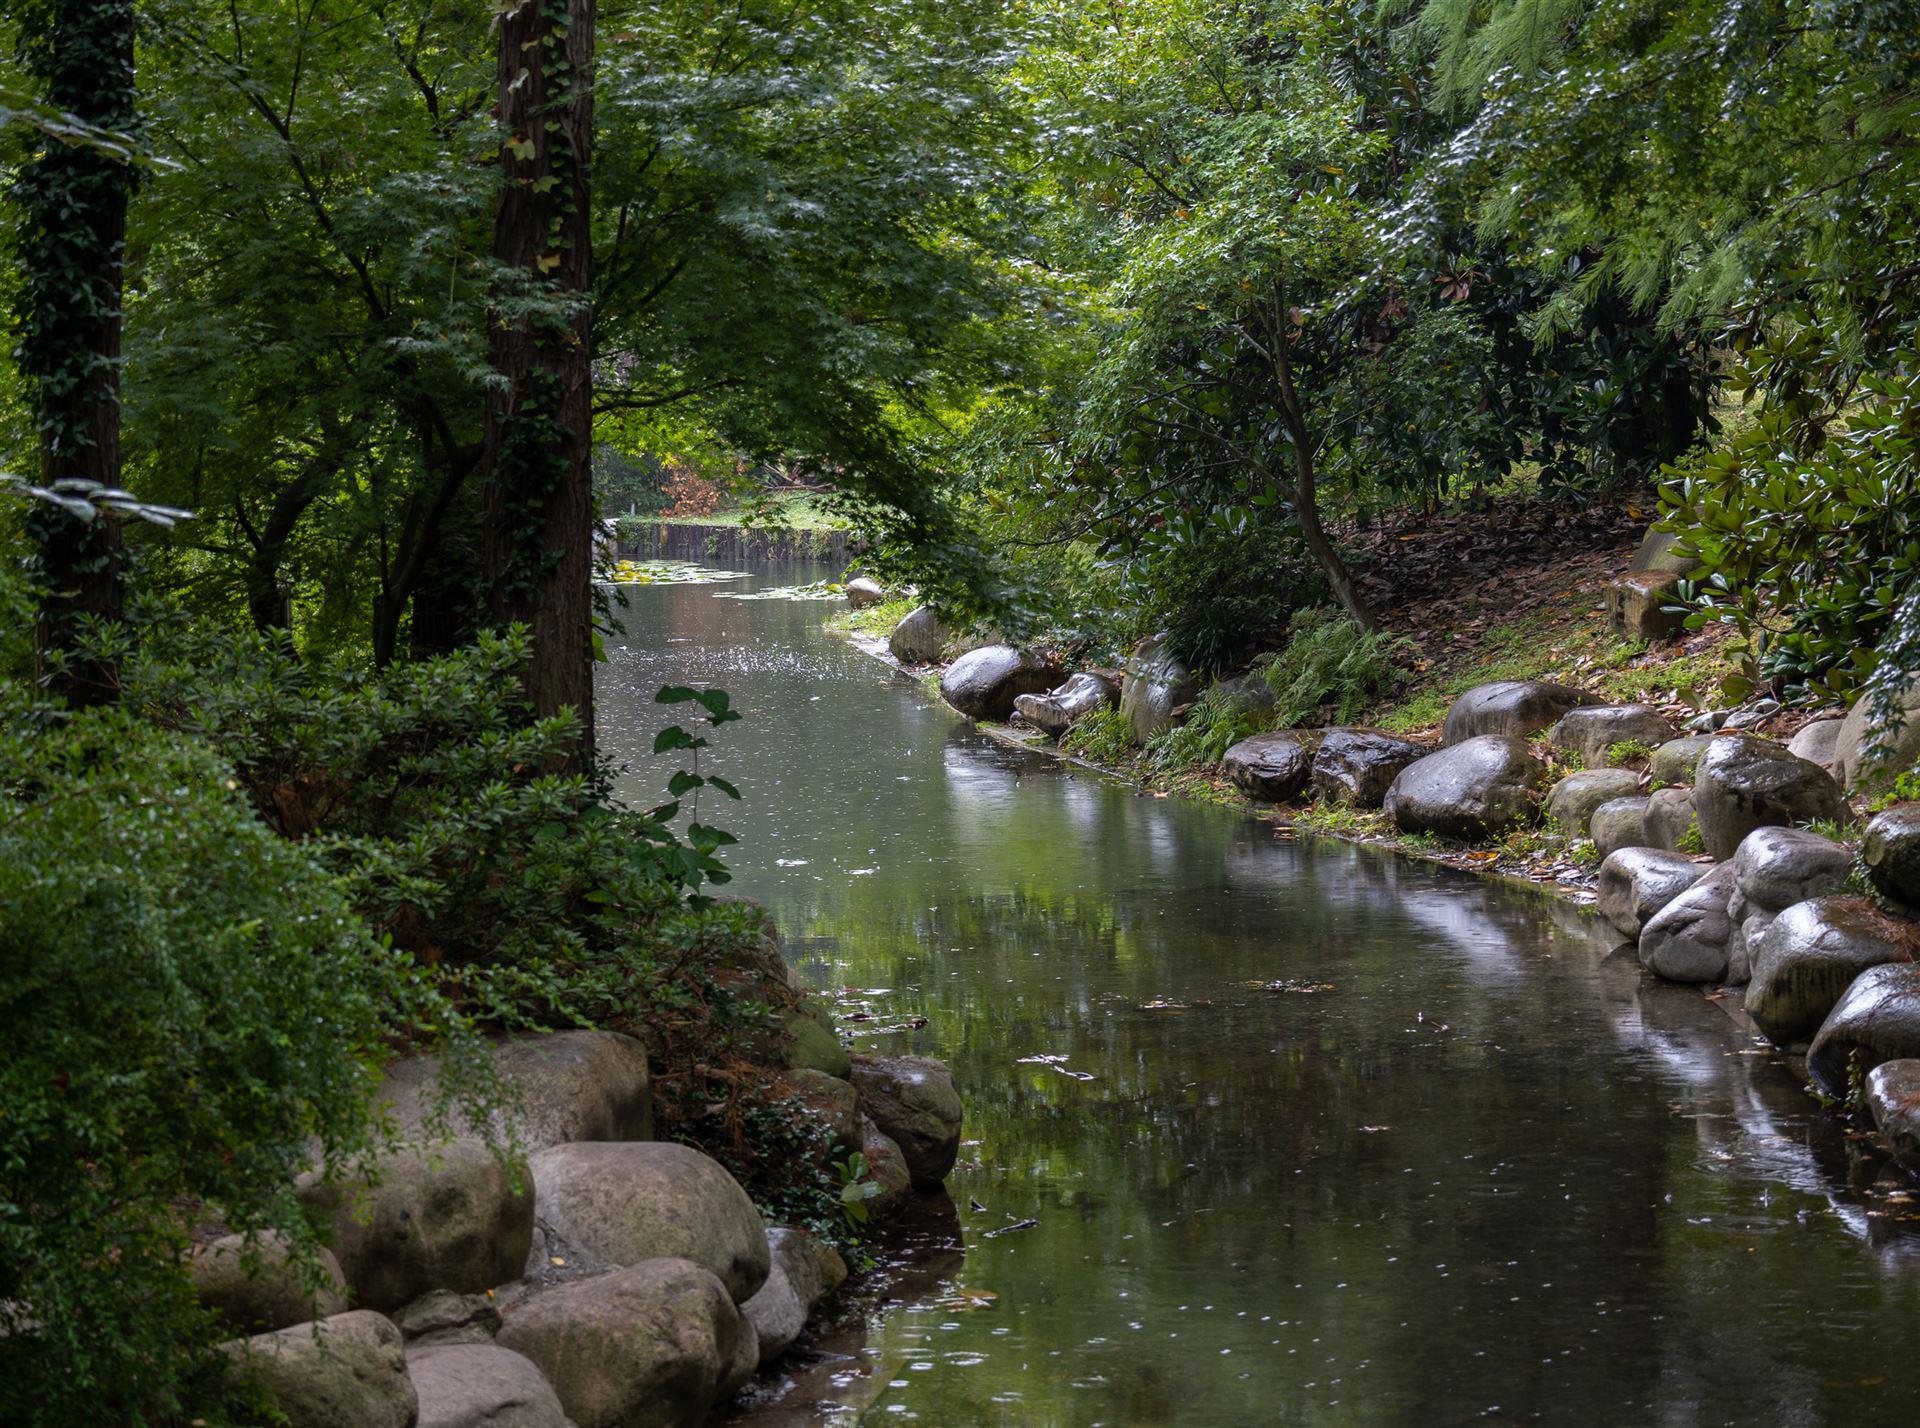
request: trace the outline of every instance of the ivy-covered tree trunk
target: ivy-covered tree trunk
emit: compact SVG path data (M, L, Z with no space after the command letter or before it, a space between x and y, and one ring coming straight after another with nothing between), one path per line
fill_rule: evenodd
M17 360L39 428L43 483L83 499L88 489L117 489L120 483L119 394L123 263L127 207L135 170L106 146L47 137L16 175L12 193L20 215L14 236L23 280L16 306ZM117 694L118 674L110 659L75 657L87 617L118 618L122 603L122 545L118 519L97 505L91 520L51 503L38 509L30 522L48 592L39 617L41 655L65 656L57 688L74 705L109 701ZM26 68L44 87L45 103L99 130L127 136L136 127L133 0L38 0L22 18Z
M578 759L591 756L592 543L590 309L592 270L589 199L594 0L505 0L499 24L498 116L503 134L503 191L495 225L494 256L510 274L497 292L491 322L491 356L501 384L489 395L485 441L487 561L492 617L527 624L534 644L527 689L536 712L544 716L571 706L582 720Z

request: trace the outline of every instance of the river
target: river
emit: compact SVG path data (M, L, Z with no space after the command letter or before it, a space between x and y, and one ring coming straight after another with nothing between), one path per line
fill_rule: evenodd
M951 1063L967 1104L967 1142L950 1183L965 1251L753 1416L757 1422L1108 1425L1268 1423L1910 1423L1920 1421L1920 1205L1857 1199L1849 1143L1778 1058L1696 990L1652 984L1594 917L1544 895L1334 841L1290 841L1262 822L1216 807L1140 795L1122 783L992 742L923 690L821 629L834 604L731 598L825 573L781 568L729 583L636 589L598 685L602 747L634 764L630 795L655 802L666 774L650 752L662 683L725 687L746 718L719 731L710 766L737 782L743 802L701 814L737 832L734 888L769 905L804 976L872 1019L851 1023L857 1048L938 1055Z

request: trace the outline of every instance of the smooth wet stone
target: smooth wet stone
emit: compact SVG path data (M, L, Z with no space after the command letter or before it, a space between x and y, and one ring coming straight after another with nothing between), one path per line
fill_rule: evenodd
M1869 821L1863 835L1860 856L1872 885L1886 896L1911 908L1920 908L1920 804L1884 810Z
M858 609L882 603L887 599L887 592L879 582L869 577L858 577L847 582L844 587L844 595L849 608Z
M1731 865L1723 863L1714 867L1652 917L1641 930L1637 956L1647 970L1668 980L1692 983L1716 982L1728 976L1738 929L1726 910L1733 888Z
M1904 1058L1882 1062L1869 1074L1866 1089L1866 1100L1876 1125L1896 1162L1911 1175L1920 1176L1920 1059Z
M1698 842L1697 823L1691 787L1671 786L1657 789L1650 795L1644 819L1645 845L1670 851L1688 851L1690 846L1696 850L1703 845ZM1690 831L1695 834L1694 840L1687 837Z
M791 1041L786 1062L790 1069L818 1071L844 1080L851 1073L850 1053L821 1014L803 1008L788 1017L785 1026Z
M1733 857L1742 841L1756 828L1799 824L1825 819L1844 820L1848 811L1842 790L1823 768L1791 755L1781 744L1750 734L1717 735L1700 757L1693 783L1694 805L1706 851L1720 861Z
M837 1153L843 1153L858 1146L861 1110L859 1094L849 1080L811 1069L797 1069L787 1074L791 1087L790 1098L804 1108L804 1115L832 1135Z
M1644 705L1622 705L1573 708L1553 725L1548 735L1549 741L1556 747L1577 755L1589 769L1601 769L1607 765L1609 752L1615 745L1629 742L1642 744L1651 750L1671 740L1677 732L1660 710Z
M1596 769L1573 773L1559 780L1548 793L1545 808L1547 816L1562 832L1571 837L1588 836L1592 815L1601 805L1617 799L1635 797L1639 790L1639 776L1629 769Z
M1169 649L1165 633L1140 642L1127 663L1119 707L1136 744L1143 745L1180 720L1180 711L1198 699L1199 686L1191 671Z
M1597 885L1597 907L1600 912L1624 937L1637 938L1648 922L1704 875L1708 869L1678 854L1643 847L1622 849L1609 855L1600 867Z
M1366 809L1379 808L1390 786L1401 770L1430 752L1425 747L1377 730L1362 728L1336 728L1326 731L1315 748L1311 764L1311 781L1317 797Z
M311 1270L290 1253L286 1241L275 1232L265 1232L250 1244L243 1235L232 1234L195 1248L189 1260L189 1272L197 1299L226 1325L239 1332L258 1333L339 1314L348 1309L347 1285L335 1255L322 1247Z
M1871 967L1854 980L1817 1031L1807 1056L1808 1076L1822 1092L1837 1099L1848 1091L1850 1066L1865 1074L1886 1061L1920 1057L1920 965L1901 961Z
M901 664L916 665L937 662L943 653L950 632L930 606L922 605L911 612L899 622L889 634L888 650Z
M459 1294L446 1290L434 1290L394 1312L392 1319L408 1343L410 1353L414 1348L448 1344L489 1343L501 1325L501 1316L495 1300L484 1294Z
M936 1059L913 1056L861 1056L854 1057L853 1084L859 1088L861 1105L877 1127L899 1145L916 1188L934 1188L941 1184L957 1158L964 1110L948 1067Z
M1699 758L1711 740L1711 734L1696 734L1670 740L1656 748L1648 770L1656 785L1681 784L1691 787Z
M1443 744L1450 747L1479 736L1507 736L1521 739L1556 724L1572 709L1602 702L1594 695L1562 685L1540 681L1498 681L1473 688L1459 697L1449 709L1443 728Z
M556 1392L533 1362L520 1354L489 1342L484 1344L445 1344L408 1350L407 1367L420 1401L418 1428L568 1428L568 1420Z
M1873 695L1864 695L1850 708L1836 737L1832 774L1851 792L1875 792L1891 785L1896 776L1914 767L1920 759L1920 682L1914 683L1896 703L1897 711L1891 717L1876 710Z
M1601 861L1618 851L1626 848L1652 846L1645 833L1645 820L1650 801L1648 797L1636 795L1611 799L1599 805L1590 816L1588 828Z
M1838 738L1845 721L1839 717L1814 721L1805 726L1788 741L1787 748L1796 756L1830 769L1836 759Z
M1275 803L1286 803L1298 796L1307 785L1311 769L1311 757L1295 735L1284 730L1252 735L1227 749L1222 760L1222 769L1229 781L1252 797Z
M707 1268L679 1257L654 1258L598 1277L561 1284L525 1300L511 1311L496 1343L529 1358L551 1384L568 1417L580 1428L696 1428L723 1397L745 1351L758 1361L757 1342L724 1285ZM768 1247L759 1238L759 1259L765 1264Z
M1217 681L1213 688L1213 695L1234 713L1257 714L1273 711L1278 698L1262 673L1256 670L1231 678Z
M1045 693L1064 681L1064 674L1024 651L1002 644L982 647L965 653L948 666L941 679L940 691L947 704L971 719L1005 720L1012 714L1015 700L1019 695Z
M1487 839L1536 819L1545 767L1521 737L1478 736L1429 754L1404 768L1391 785L1382 806L1402 832L1430 833L1461 840Z
M807 1230L789 1227L772 1227L767 1230L771 1267L768 1280L756 1294L742 1306L742 1313L757 1332L758 1366L763 1367L784 1355L800 1336L814 1307L847 1277L847 1268L839 1255Z
M879 1129L869 1117L863 1116L861 1149L867 1163L867 1178L880 1187L880 1194L865 1201L870 1219L879 1222L889 1219L904 1206L912 1191L912 1177L899 1144Z
M1799 828L1769 827L1755 830L1743 840L1733 860L1736 892L1729 909L1734 918L1743 920L1753 912L1775 913L1838 888L1846 880L1854 860L1851 850L1817 834Z
M725 1168L701 1152L674 1142L582 1143L551 1147L532 1158L532 1173L539 1188L541 1221L573 1251L582 1251L595 1262L629 1266L656 1257L690 1260L717 1275L737 1302L757 1291L768 1271L763 1223L753 1202Z
M408 1373L401 1333L387 1318L368 1310L358 1310L221 1345L222 1351L232 1359L237 1373L267 1389L291 1428L415 1428L418 1415L418 1396Z
M1791 1045L1812 1035L1850 984L1866 969L1883 963L1912 961L1920 952L1920 927L1882 912L1869 899L1826 895L1793 905L1775 916L1751 951L1752 975L1744 1005L1758 1026L1776 1045Z
M1119 691L1112 681L1097 673L1083 672L1075 674L1050 693L1020 695L1014 701L1015 712L1057 740L1077 720L1100 709L1114 707L1118 703Z

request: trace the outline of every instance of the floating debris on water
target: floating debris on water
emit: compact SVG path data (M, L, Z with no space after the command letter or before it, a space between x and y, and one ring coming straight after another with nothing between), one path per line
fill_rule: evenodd
M1029 1218L982 1233L982 1238L993 1238L1037 1227L1040 1223L1037 1219Z
M1309 982L1293 979L1260 980L1254 979L1243 984L1253 989L1281 993L1304 994L1314 994L1335 990L1335 984L1322 982Z
M821 581L801 585L774 587L753 591L731 591L717 592L718 598L749 601L766 600L810 601L828 601L844 599L844 588L840 583Z
M745 572L703 567L693 562L679 561L638 561L624 559L616 562L608 579L614 584L625 585L671 584L704 585L747 578Z

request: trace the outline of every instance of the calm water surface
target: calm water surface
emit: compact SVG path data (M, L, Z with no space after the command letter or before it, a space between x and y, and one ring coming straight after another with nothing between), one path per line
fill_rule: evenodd
M1920 1422L1920 1208L1853 1193L1873 1176L1836 1125L1814 1115L1794 1076L1697 991L1652 985L1588 916L1553 900L1340 844L1283 841L1271 827L1223 810L1139 796L1120 784L994 744L913 685L820 629L834 605L720 597L821 575L786 568L729 584L638 590L599 688L603 745L634 762L633 797L655 802L665 773L650 752L663 682L724 686L747 717L721 731L715 763L745 795L718 820L740 833L736 888L769 903L811 983L871 1020L849 1023L862 1049L937 1054L952 1063L969 1109L949 1235L962 1244L868 1330L847 1336L753 1420L769 1423L1104 1424L1587 1422L1832 1424Z

